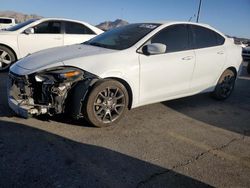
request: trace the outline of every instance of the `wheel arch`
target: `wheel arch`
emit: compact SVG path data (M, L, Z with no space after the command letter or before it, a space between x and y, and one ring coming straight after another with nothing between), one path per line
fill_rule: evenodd
M108 77L104 79L112 79L117 81L121 83L126 89L128 93L129 98L128 109L130 110L132 107L133 99L133 95L132 90L129 84L128 83L128 82L121 78L115 77Z
M233 71L236 77L237 77L238 71L237 73L237 69L233 66L231 66L227 68L223 71L229 70Z

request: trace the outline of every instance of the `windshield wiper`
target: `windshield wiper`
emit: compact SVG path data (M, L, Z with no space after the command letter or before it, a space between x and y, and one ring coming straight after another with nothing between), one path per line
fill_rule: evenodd
M85 44L99 47L108 48L110 47L107 45L96 42L85 42L87 43L83 43Z

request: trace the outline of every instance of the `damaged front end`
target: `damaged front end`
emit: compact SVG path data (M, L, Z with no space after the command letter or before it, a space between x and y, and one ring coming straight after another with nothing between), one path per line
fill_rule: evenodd
M29 75L22 76L9 72L8 95L9 106L18 114L23 117L28 118L29 116L36 115L47 114L51 115L58 114L65 112L66 100L70 92L79 82L87 84L89 82L95 77L77 68L71 67L59 67L50 69ZM87 90L88 86L86 86L84 90ZM88 91L80 91L85 93Z

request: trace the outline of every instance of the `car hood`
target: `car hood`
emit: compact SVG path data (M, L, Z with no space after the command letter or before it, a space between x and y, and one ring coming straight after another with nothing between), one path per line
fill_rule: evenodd
M45 69L57 66L61 66L65 65L64 62L65 61L72 59L77 59L77 58L90 56L110 53L116 51L104 48L87 45L79 44L76 45L73 45L54 48L49 49L40 51L32 54L20 60L11 67L11 71L16 72L14 69L20 68L24 69L23 73L17 72L20 74L28 74L32 72L38 71L42 69Z

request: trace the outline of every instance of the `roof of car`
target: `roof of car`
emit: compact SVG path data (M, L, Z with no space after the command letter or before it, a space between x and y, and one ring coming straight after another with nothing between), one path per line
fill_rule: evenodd
M153 23L157 24L166 25L179 24L183 24L196 25L208 28L213 30L217 32L218 33L219 33L225 37L225 35L224 34L213 27L207 24L201 23L192 22L184 21L153 21L149 22L144 22L146 23L150 23L154 24Z
M148 23L153 23L165 25L172 24L185 24L198 25L208 27L212 27L210 25L202 23L191 22L183 21L154 21L150 22L145 22Z
M84 23L88 23L80 20L69 19L65 18L58 18L54 17L56 18L52 17L48 17L50 18L41 18L37 20L41 20L43 21L48 20L55 20L68 21L77 22Z

